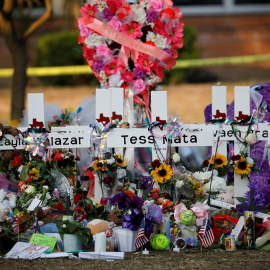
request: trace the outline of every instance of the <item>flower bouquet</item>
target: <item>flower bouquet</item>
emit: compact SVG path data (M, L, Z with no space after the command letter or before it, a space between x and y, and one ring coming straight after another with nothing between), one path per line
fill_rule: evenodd
M112 157L110 156L109 155L107 159L103 159L96 157L88 169L88 170L93 171L95 171L98 177L100 186L102 190L102 196L106 197L110 196L116 191L118 183L118 179L121 182L125 178L129 178L131 177L131 173L126 169L126 160L122 158L120 154L117 154Z
M260 172L256 167L256 159L250 158L252 157L247 156L247 154L241 154L243 155L238 154L231 157L229 161L229 169L237 174L239 174L241 175L241 179L246 176L249 180L249 173L252 172Z
M83 45L84 57L103 87L113 86L131 89L136 97L140 99L138 93L144 98L138 103L148 104L148 89L163 81L165 68L171 69L175 64L175 59L178 54L175 49L183 47L183 29L184 25L181 20L182 14L179 8L172 9L173 3L171 0L140 0L138 4L129 5L126 0L111 0L107 1L103 0L97 1L93 0L84 5L80 10L82 17L78 19L78 26L80 30L79 43Z

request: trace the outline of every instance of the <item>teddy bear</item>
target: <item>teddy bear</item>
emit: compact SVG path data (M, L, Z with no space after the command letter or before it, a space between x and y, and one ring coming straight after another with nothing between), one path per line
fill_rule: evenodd
M85 226L91 230L92 235L98 234L99 233L104 232L108 229L109 225L109 222L104 220L99 219L95 219L91 221Z
M222 193L218 195L218 199L230 204L234 204L234 186L228 186L227 192L226 193Z
M17 195L14 193L9 193L9 194L3 189L1 189L0 192L0 222L3 222L4 220L9 218L9 214L12 213L13 213L13 208L17 207L16 206Z
M117 226L121 226L123 221L123 212L119 210L114 210L116 211L113 211L109 214L108 219L111 222L115 222L113 223Z

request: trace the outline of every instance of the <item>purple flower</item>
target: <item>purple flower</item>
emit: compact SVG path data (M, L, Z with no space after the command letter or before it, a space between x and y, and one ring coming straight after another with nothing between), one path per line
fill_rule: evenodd
M143 178L141 182L140 183L144 185L146 191L147 190L151 187L151 179L153 179L149 176L143 176Z
M113 178L110 176L108 176L103 179L103 183L106 185L108 185L113 182Z
M110 21L112 19L113 15L109 10L109 8L105 8L102 12L103 16L105 20Z
M133 72L133 76L137 78L137 79L141 79L145 78L146 74L146 72L141 70L139 67L134 67Z
M52 192L53 197L52 200L58 200L59 198L60 193L57 189L53 189L55 190Z
M169 54L169 55L173 56L173 54L169 49L165 49L163 50Z
M158 17L159 16L157 12L153 10L148 10L146 13L146 17L148 22L154 22Z
M120 210L127 209L129 208L129 204L130 200L128 198L126 193L120 193L116 194L113 198L112 196L111 201L112 205L117 205Z
M102 71L105 66L106 65L102 62L104 61L96 61L93 65L93 69L95 73L100 73L100 71Z
M140 197L136 196L134 196L130 202L130 205L129 203L130 208L134 209L139 208L143 205L143 201Z

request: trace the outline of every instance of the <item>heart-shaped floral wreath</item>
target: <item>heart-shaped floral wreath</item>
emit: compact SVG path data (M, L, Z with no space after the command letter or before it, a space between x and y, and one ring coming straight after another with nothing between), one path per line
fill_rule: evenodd
M172 9L173 3L171 0L140 0L138 4L129 5L125 0L92 0L89 5L86 3L80 10L83 17L78 19L78 26L80 30L79 43L83 45L84 56L89 65L97 78L104 87L126 87L132 89L134 95L142 94L163 80L165 68L171 69L175 64L175 59L177 55L176 49L183 47L183 30L184 24L181 20L182 14L179 8Z

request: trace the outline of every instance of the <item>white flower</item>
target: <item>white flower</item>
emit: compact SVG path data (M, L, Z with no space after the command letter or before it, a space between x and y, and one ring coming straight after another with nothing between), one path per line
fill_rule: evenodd
M185 183L181 180L178 180L176 183L176 187L179 188L181 188L184 184Z
M25 193L29 194L34 193L35 193L36 190L35 187L30 185L30 186L27 187L25 191Z
M3 131L0 131L0 135L1 137L3 133L1 132Z
M99 11L103 11L106 7L106 4L102 1L101 0L98 4L98 9Z
M252 165L254 165L254 161L251 157L247 157L246 160L246 162Z
M142 1L140 4L141 7L144 8L149 9L150 7L150 1L148 0L144 0L146 1Z
M43 188L47 190L50 188L46 185L44 185Z
M49 192L47 192L46 195L46 199L49 200L52 198Z
M65 228L66 228L66 224L63 224L62 227Z
M146 18L146 13L144 9L145 8L138 8L137 5L133 5L131 6L133 13L133 20L138 22L139 23L143 24L144 22L145 24Z
M251 133L247 135L245 139L247 143L252 144L254 144L256 141L256 134L255 133Z
M167 45L167 38L163 38L161 35L157 34L156 39L156 41L154 42L157 47L163 49L165 49Z
M146 38L147 42L148 41L156 42L157 38L158 37L154 34L156 33L150 32L148 31Z
M193 175L198 181L203 182L206 180L208 180L211 176L212 172L210 171L206 172L195 172Z
M226 193L228 189L228 185L227 187L226 183L225 179L224 179L220 177L214 176L212 182L211 188L211 192ZM203 187L204 192L209 192L210 190L210 182L207 182Z
M104 70L102 70L101 72L100 70L99 76L104 80L108 79L107 78L107 76Z
M149 78L148 80L147 78L147 85L151 85L155 83L158 83L160 81L159 77L155 75L152 73Z
M110 165L114 163L115 161L116 160L112 157L113 158L107 159L107 164Z
M119 83L121 80L121 75L119 70L118 73L110 76L109 79L109 85L111 88L116 87L117 87Z
M96 46L101 45L103 42L103 36L101 36L97 34L93 33L95 34L93 34L89 36L85 39L85 42L88 48L92 48Z
M126 170L124 169L119 169L118 172L117 178L120 179L126 176Z
M172 156L173 162L176 163L180 162L180 155L178 153L174 152L173 151Z

